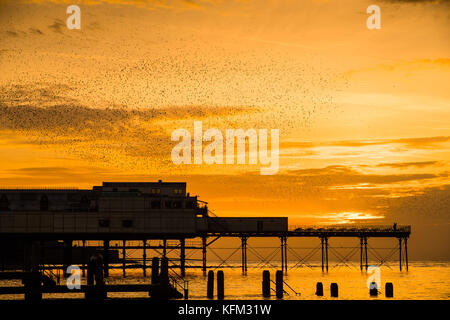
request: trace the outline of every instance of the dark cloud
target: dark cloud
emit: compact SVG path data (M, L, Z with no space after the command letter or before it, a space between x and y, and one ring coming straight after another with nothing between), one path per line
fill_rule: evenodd
M43 35L43 33L40 29L31 27L30 26L29 31L30 33L34 34Z
M49 28L55 32L58 33L62 33L62 29L66 26L65 25L63 21L59 19L55 19L53 24L49 25L48 28Z
M6 31L6 34L11 37L19 37L19 34L15 31L8 31L10 30Z
M37 186L41 187L45 185L66 185L68 181L74 184L82 184L88 181L93 181L92 176L97 180L93 183L97 183L102 180L108 180L108 176L114 175L114 171L108 169L95 166L85 166L81 167L75 166L68 168L69 167L47 166L40 167L25 167L5 171L11 175L10 177L0 178L0 184L16 186Z

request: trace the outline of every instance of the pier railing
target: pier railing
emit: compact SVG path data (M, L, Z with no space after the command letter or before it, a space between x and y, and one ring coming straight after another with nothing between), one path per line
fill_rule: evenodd
M305 231L307 232L311 231L318 232L322 231L325 232L392 232L396 231L403 232L411 232L411 226L402 225L398 226L390 225L359 225L357 226L353 225L343 226L341 225L325 226L297 225L289 226L289 231Z

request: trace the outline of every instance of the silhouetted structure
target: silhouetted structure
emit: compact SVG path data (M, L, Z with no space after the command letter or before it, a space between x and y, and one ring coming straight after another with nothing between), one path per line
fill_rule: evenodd
M89 190L67 189L0 189L0 233L1 261L3 270L9 265L20 264L24 271L39 271L51 277L50 269L67 267L72 264L81 264L84 273L90 256L101 253L103 260L103 274L107 277L112 264L116 264L121 262L124 276L128 263L135 267L141 267L145 277L147 266L146 250L151 249L162 250L162 259L166 258L168 250L179 250L179 265L167 262L167 268L174 267L180 268L181 278L185 276L186 262L186 249L202 251L202 263L200 267L206 275L207 269L206 256L207 248L218 239L222 237L236 237L241 239L242 261L242 272L247 273L247 240L251 237L275 237L281 240L281 271L287 272L288 237L314 237L320 239L322 252L322 271L328 271L328 257L329 239L335 237L352 237L360 239L360 264L361 270L368 267L367 245L369 237L380 237L397 238L399 242L400 271L404 262L408 270L407 241L411 231L409 226L343 227L313 228L307 227L288 230L288 217L218 217L208 210L207 203L202 201L186 192L186 183L180 182L106 182ZM127 260L125 252L129 249L142 249L142 264ZM186 244L186 239L201 238L201 245ZM129 240L139 240L143 245L126 246ZM150 240L163 240L163 245L149 245ZM111 241L121 241L122 247L111 247ZM86 246L86 241L94 241L102 245ZM81 247L73 244L82 241ZM122 250L122 258L118 257ZM110 286L109 290L116 290Z

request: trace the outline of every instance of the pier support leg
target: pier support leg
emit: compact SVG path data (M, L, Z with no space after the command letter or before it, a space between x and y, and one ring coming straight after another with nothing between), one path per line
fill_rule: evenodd
M32 241L28 239L25 239L24 244L24 248L23 255L24 253L23 260L23 271L31 271L31 251Z
M30 250L30 257L28 257L30 264L31 270L33 273L30 278L25 278L22 280L25 288L25 300L31 300L38 301L42 300L42 296L41 279L39 272L39 265L40 245L40 241L33 241L29 240L31 241L26 241L28 248L27 250Z
M41 272L44 273L45 269L45 243L42 239L39 243L40 245L39 262L39 264L41 268Z
M367 273L368 267L368 259L367 248L367 244L368 242L367 237L364 237L364 242L365 258L365 269Z
M322 237L320 238L321 242L321 264L322 272L324 272L324 238Z
M287 274L288 267L287 262L288 262L287 255L287 237L284 237L284 246L285 254L284 252L285 264L284 262L285 270L285 274Z
M72 265L72 240L64 240L63 251L63 273L65 278L67 276L66 271L69 266Z
M146 277L146 240L143 240L143 266L142 264L143 272L143 277Z
M123 277L124 279L126 276L126 240L123 240L122 251L123 257L122 261Z
M108 240L104 240L103 243L103 254L104 272L104 277L108 277L109 275L109 247L110 241Z
M202 237L202 267L203 275L206 276L206 237Z
M86 275L86 240L82 240L82 274L84 278Z
M182 277L185 277L185 259L186 261L185 254L185 239L180 239L180 272Z
M402 270L402 238L400 238L402 237L398 238L399 242L399 268L401 272Z
M33 241L31 247L31 271L34 272L39 272L40 252L40 241Z
M407 239L405 236L404 240L405 252L405 259L406 271L408 271L408 258L407 243Z
M325 249L326 265L326 272L328 273L329 266L328 261L328 237L325 237Z
M167 240L165 239L163 239L163 258L166 258L167 250Z
M363 239L361 236L360 241L360 270L362 273L363 267Z
M246 274L247 272L247 237L241 237L241 243L242 261L242 274Z

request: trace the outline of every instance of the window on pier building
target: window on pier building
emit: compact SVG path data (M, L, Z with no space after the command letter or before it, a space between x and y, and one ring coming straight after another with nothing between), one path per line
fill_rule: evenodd
M179 193L179 195L183 194L183 190L178 188L174 189L173 188L173 193L178 195Z
M161 193L161 189L159 188L152 188L151 193L154 194L160 194Z
M154 209L160 209L161 207L161 200L152 200L151 203L151 208Z
M80 209L83 210L89 210L90 202L87 196L86 195L82 196L82 197L80 201Z
M122 220L122 227L127 228L131 228L133 225L133 221L131 220Z
M99 222L98 223L99 227L101 227L105 228L110 226L110 220L106 219L101 219L97 221Z
M186 208L192 209L196 208L196 202L194 201L186 201Z
M0 198L0 211L9 211L9 201L6 195L4 193Z
M172 208L181 208L182 206L182 202L180 201L173 201L172 204Z
M40 201L40 211L48 211L49 209L49 204L48 197L46 195L42 195Z

